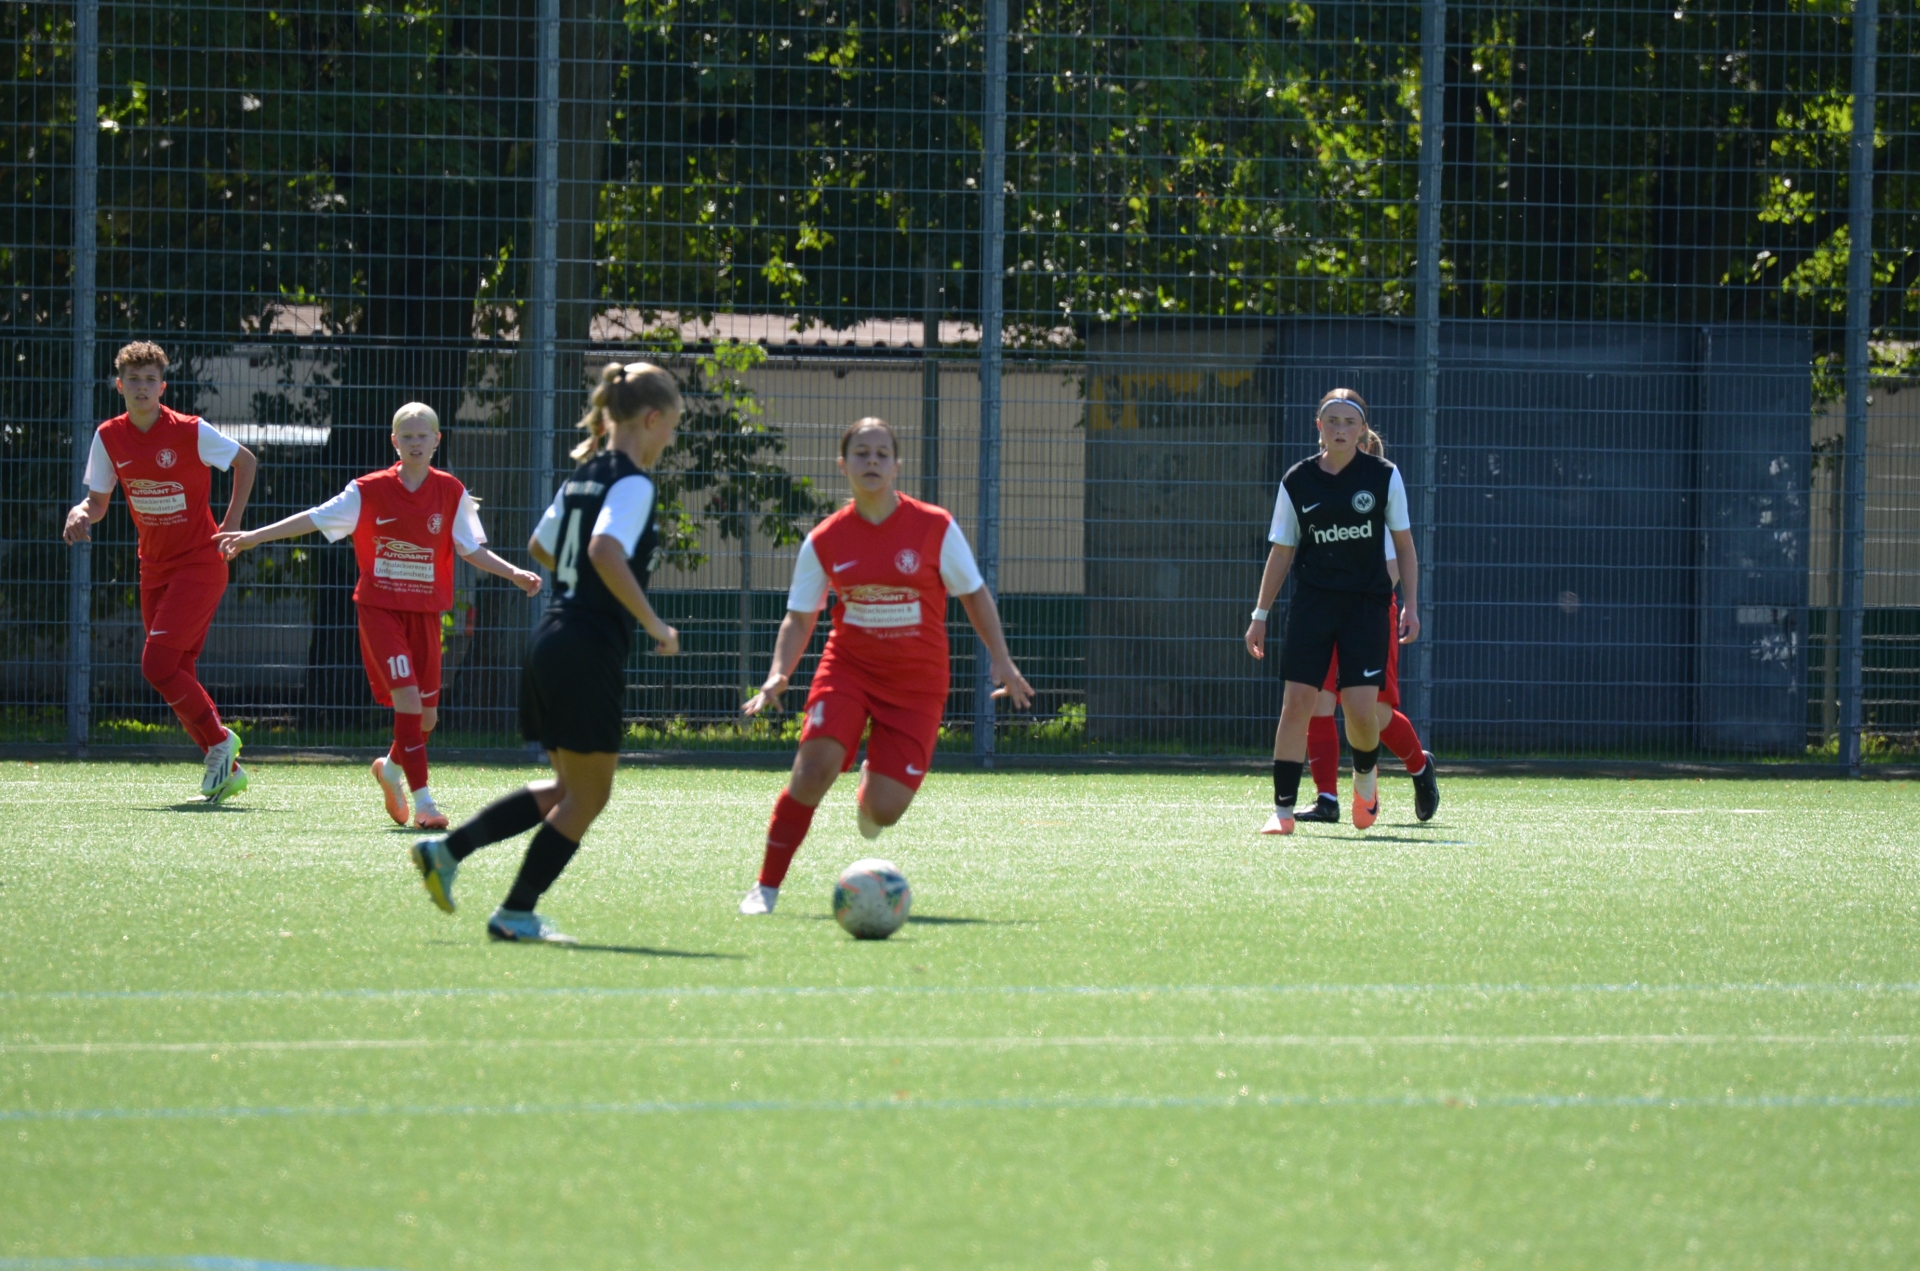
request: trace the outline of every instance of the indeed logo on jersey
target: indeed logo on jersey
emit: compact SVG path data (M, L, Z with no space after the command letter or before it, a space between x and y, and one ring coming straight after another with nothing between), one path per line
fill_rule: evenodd
M143 518L155 518L185 514L187 501L184 484L177 481L159 481L136 478L128 478L123 482L131 509Z
M376 537L374 541L374 574L376 578L403 581L433 583L435 579L433 549L397 539Z
M1326 544L1354 540L1373 538L1373 522L1370 520L1357 526L1336 526L1324 528L1314 527L1309 530L1317 544Z
M876 631L919 627L921 620L921 607L918 590L874 584L864 584L850 588L844 595L845 621L850 625Z

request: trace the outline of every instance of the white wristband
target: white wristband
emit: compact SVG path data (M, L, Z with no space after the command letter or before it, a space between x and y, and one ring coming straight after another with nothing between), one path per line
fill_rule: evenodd
M1269 619L1269 609L1263 608L1256 608L1252 610L1251 617L1253 621L1264 622Z

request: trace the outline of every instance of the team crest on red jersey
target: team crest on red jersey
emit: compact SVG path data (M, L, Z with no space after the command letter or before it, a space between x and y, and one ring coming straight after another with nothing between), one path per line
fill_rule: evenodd
M426 520L427 528L430 534L439 534L444 524L444 516L439 513L434 513Z
M902 574L911 575L917 573L921 566L921 557L916 550L909 548L900 551L895 557L894 562L897 568Z
M163 448L156 453L155 460L159 467L164 469L173 467L177 461L178 456L172 448Z

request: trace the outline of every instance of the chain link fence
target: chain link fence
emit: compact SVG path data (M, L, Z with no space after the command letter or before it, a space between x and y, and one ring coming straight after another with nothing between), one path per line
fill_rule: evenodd
M693 408L659 476L673 534L654 602L684 632L684 657L636 656L628 682L629 745L642 752L785 752L793 717L741 725L736 707L765 672L799 536L843 496L833 446L852 418L880 414L902 437L905 488L956 512L1000 598L1015 656L1040 693L1031 714L995 716L956 604L956 675L943 749L979 759L1265 755L1282 686L1240 646L1279 474L1312 451L1312 403L1337 383L1361 390L1412 494L1427 631L1401 662L1407 709L1442 758L1876 764L1920 754L1920 275L1912 4L1559 3L867 2L508 0L400 5L79 2L3 6L0 302L0 743L93 751L185 744L167 708L140 678L137 560L123 509L98 526L90 550L59 542L94 423L118 411L110 362L122 342L156 339L172 357L167 403L203 417L260 455L249 527L307 508L388 459L387 420L402 401L427 401L446 423L440 461L478 493L492 545L516 561L559 476L589 375L608 358L660 360L681 378ZM309 537L240 559L200 667L249 751L385 746L354 640L352 549ZM448 677L437 748L515 751L518 660L537 605L464 565L443 631Z

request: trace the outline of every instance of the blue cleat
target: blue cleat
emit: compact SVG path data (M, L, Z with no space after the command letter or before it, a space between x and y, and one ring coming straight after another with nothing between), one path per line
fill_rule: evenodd
M410 849L412 859L422 877L423 884L435 904L450 915L456 911L452 890L459 866L445 847L443 840L422 839L415 842Z
M506 942L532 942L571 945L579 943L576 939L562 932L542 915L529 911L511 911L500 907L490 918L487 925L487 934L492 940Z

